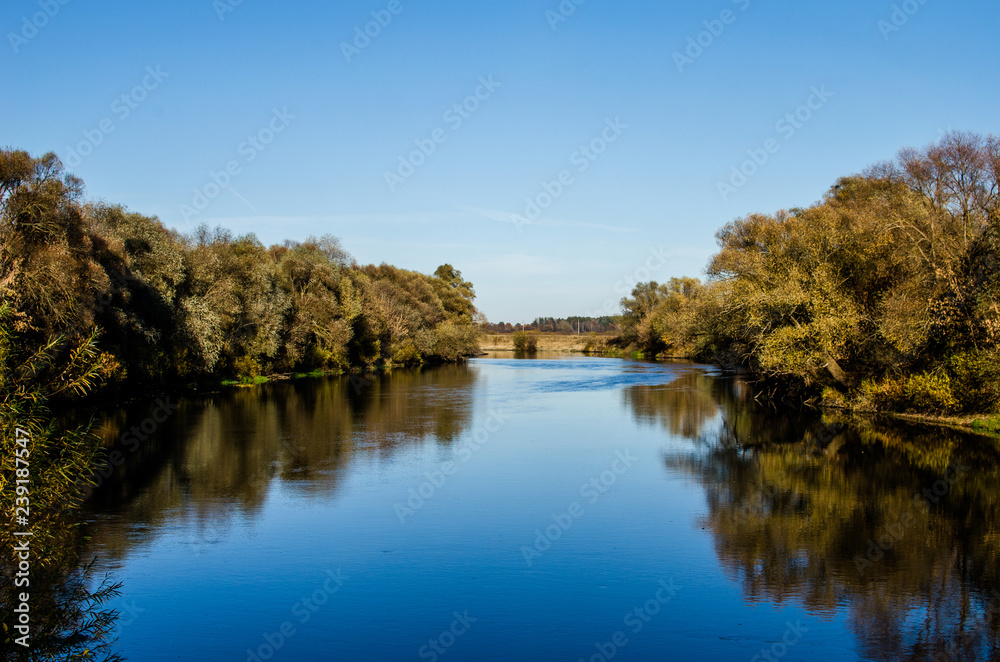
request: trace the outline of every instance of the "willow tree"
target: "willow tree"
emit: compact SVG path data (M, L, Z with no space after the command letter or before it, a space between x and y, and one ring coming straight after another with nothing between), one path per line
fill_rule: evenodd
M0 585L0 611L3 617L3 642L12 660L77 660L89 654L95 659L118 660L110 648L117 613L104 605L117 594L120 585L103 581L95 591L88 588L88 566L80 569L76 551L79 538L77 510L100 456L100 442L87 425L69 429L58 428L48 407L49 400L72 394L81 395L90 391L100 380L109 358L98 351L95 334L73 343L56 336L34 350L24 350L23 335L14 330L12 307L5 301L0 303L0 510L3 520L0 530L0 564L4 577L14 578L20 558L11 550L28 540L30 564L29 589L15 587L11 580ZM23 634L12 628L16 596L23 592L30 594L31 632L26 647L15 642ZM20 538L14 532L32 534Z
M636 344L659 351L677 345L699 359L743 365L760 378L836 405L878 410L961 411L993 412L1000 406L1000 139L954 132L924 150L904 149L894 161L872 167L863 174L840 179L816 205L770 214L752 214L732 221L718 232L719 251L708 264L709 282L692 296L652 282L637 285L631 298L624 299L622 344Z

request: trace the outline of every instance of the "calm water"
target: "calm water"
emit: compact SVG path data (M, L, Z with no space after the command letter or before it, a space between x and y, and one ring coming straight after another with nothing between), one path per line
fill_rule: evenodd
M152 421L153 402L111 416L104 431L117 439L128 427L145 425L145 444L121 443L124 466L103 484L91 505L90 549L102 569L124 583L119 647L131 660L498 660L750 660L763 653L780 660L997 659L1000 625L991 617L1000 543L1000 461L994 441L955 433L822 419L814 413L768 411L755 405L740 382L703 366L571 357L520 359L500 356L419 372L404 371L371 379L339 378L280 384L187 400L162 424Z

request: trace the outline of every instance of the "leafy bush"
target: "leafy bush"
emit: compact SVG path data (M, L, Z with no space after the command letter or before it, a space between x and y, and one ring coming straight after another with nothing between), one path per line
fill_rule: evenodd
M878 381L872 380L865 380L859 387L855 403L856 408L863 411L901 411L906 408L907 399L906 392L907 383L905 379L895 378L886 378Z
M1000 406L1000 367L998 363L1000 356L994 352L969 351L953 355L948 363L952 376L952 388L962 410L989 413L997 411Z
M920 374L909 377L906 385L905 392L908 406L912 409L942 413L954 412L960 409L959 401L954 396L949 375L943 371Z
M961 404L954 394L951 379L945 371L939 370L934 372L917 374L907 377L888 377L878 381L866 380L858 390L855 404L858 409L883 412L890 411L902 412L907 411L943 413L954 413L962 409Z
M237 359L234 364L234 369L237 375L246 382L252 383L257 377L261 376L262 372L260 363L255 356L247 355Z
M597 335L591 335L586 341L583 349L583 353L590 354L602 354L608 352L608 343L606 338L595 336Z
M452 265L441 265L432 276L383 265L358 266L331 235L266 247L252 234L237 236L222 228L199 227L186 236L168 229L157 219L104 203L82 202L83 182L66 172L54 153L36 159L24 152L0 149L0 299L9 306L9 323L34 348L60 335L72 343L98 332L102 376L113 387L202 378L253 380L277 372L294 372L440 360L460 360L478 349L471 328L476 315L474 287Z
M1000 303L1000 202L995 192L1000 186L1000 137L951 132L923 150L904 149L894 161L873 166L863 174L840 178L821 201L809 207L734 219L716 234L720 250L707 265L708 284L677 278L666 284L639 283L622 302L621 333L611 344L627 352L642 348L649 355L685 355L719 364L744 368L757 377L781 382L781 389L813 398L827 390L824 399L872 410L989 413L1000 410Z
M478 351L478 336L475 328L470 324L465 324L446 322L437 327L435 331L436 339L433 352L433 358L445 361L458 361L474 354Z
M1000 433L1000 416L994 416L984 419L976 419L973 424L973 428L980 431L996 433Z
M419 365L423 363L423 357L413 340L408 339L403 342L395 346L392 355L392 363L398 365Z
M536 333L522 331L518 331L513 334L513 338L514 350L522 352L537 352L538 338Z
M21 542L13 533L25 527L15 524L15 506L23 505L23 495L15 490L15 480L30 480L31 550L31 596L32 648L15 659L60 660L100 659L117 660L121 658L110 651L115 634L116 612L105 604L119 593L120 584L105 582L97 584L80 573L73 574L81 544L79 522L74 514L93 483L93 468L104 460L100 437L92 432L90 423L68 429L59 429L48 403L70 394L85 395L98 386L108 358L98 350L96 333L71 344L56 336L40 347L27 348L27 337L13 329L13 309L4 301L0 305L0 514L0 544L9 551ZM0 616L4 624L0 637L0 648L10 651L22 650L12 641L18 636L6 623L13 623L16 590L12 581L0 584ZM0 574L13 578L18 557L11 553L0 556Z

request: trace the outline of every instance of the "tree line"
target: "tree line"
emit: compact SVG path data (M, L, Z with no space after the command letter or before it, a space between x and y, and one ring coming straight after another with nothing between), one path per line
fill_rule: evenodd
M253 234L235 235L227 230L202 226L187 236L166 228L160 221L113 204L83 202L83 182L66 172L53 153L35 159L24 151L2 150L0 154L0 293L10 327L23 348L36 348L58 336L70 347L93 335L105 379L120 382L142 382L223 377L458 360L475 351L474 288L451 265L442 265L432 276L385 265L358 266L332 235L265 247Z
M358 369L459 361L478 350L474 288L452 265L441 265L431 276L383 264L359 266L331 235L265 247L253 234L235 235L225 229L202 227L187 235L168 229L158 220L110 203L84 201L82 180L67 172L52 152L36 158L22 150L0 149L0 509L6 514L0 532L0 547L14 550L15 540L14 505L30 506L33 641L30 650L13 644L16 631L4 628L1 647L19 659L119 659L110 646L116 614L105 605L118 592L119 584L94 582L76 559L80 532L75 515L105 450L88 424L72 427L59 424L50 407L98 392L113 393L156 385L237 379L252 380L268 374ZM7 581L0 589L0 613L5 624L13 623L14 585ZM13 577L19 559L5 552L0 559L3 575ZM30 490L15 479L28 474L30 466Z
M860 410L953 413L993 413L1000 407L1000 234L1000 138L953 131L928 148L901 150L893 161L877 164L858 175L841 178L816 205L768 214L753 214L734 220L716 233L720 251L708 262L706 282L689 277L639 284L623 302L622 331L613 343L620 348L634 348L651 355L678 356L744 368L762 381L812 402Z
M533 331L565 334L610 333L619 331L618 319L613 316L589 317L571 316L566 318L540 317L528 324L503 322L494 323L484 322L480 325L484 332L497 334L514 333L520 331L529 332Z

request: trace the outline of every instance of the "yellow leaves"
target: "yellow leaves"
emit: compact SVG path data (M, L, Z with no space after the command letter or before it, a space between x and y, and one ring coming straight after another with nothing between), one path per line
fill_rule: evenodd
M103 382L124 381L127 375L127 369L118 359L114 354L107 352L102 352L97 356L98 368L98 375Z
M791 325L777 328L761 339L758 356L761 367L767 372L785 375L797 375L805 379L807 384L815 381L820 365L820 356L814 341L814 335L810 326Z
M900 289L887 294L882 304L878 326L880 334L899 352L905 356L913 355L926 344L930 325L930 314L927 297L918 298L918 292L910 290Z
M945 413L954 411L959 408L959 404L952 391L951 381L947 373L943 371L914 375L909 378L904 391L909 403L919 411L928 411Z
M939 370L903 377L887 377L880 380L865 380L858 391L855 403L859 409L873 411L909 411L939 413L953 413L961 410L962 404L955 392L955 385L946 370Z
M357 318L362 312L362 302L361 298L355 289L350 278L343 276L340 280L340 304L342 317L349 322Z
M718 279L712 287L725 287L721 310L726 318L719 327L734 341L743 341L753 349L752 359L761 369L772 374L797 376L808 383L851 382L855 377L850 371L887 370L902 357L916 357L927 346L934 311L929 309L936 283L954 280L954 256L961 254L945 238L956 239L956 228L947 226L940 212L929 210L918 194L899 183L871 177L843 178L823 202L807 209L767 216L755 214L733 221L717 234L721 249L710 264L709 273ZM929 398L939 407L953 406L938 384L914 384L913 391ZM1000 338L1000 314L992 325L981 325Z

